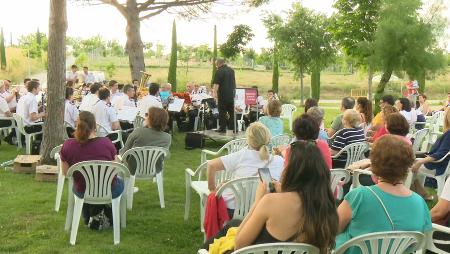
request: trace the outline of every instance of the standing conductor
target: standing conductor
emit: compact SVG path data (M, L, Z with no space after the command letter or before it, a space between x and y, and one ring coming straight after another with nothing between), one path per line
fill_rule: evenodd
M226 65L224 59L217 59L216 62L217 71L214 80L214 90L216 98L218 103L219 117L219 129L216 131L220 133L225 133L227 128L227 118L226 113L228 112L229 117L228 122L228 129L234 130L234 101L236 85L235 78L235 74L233 69Z

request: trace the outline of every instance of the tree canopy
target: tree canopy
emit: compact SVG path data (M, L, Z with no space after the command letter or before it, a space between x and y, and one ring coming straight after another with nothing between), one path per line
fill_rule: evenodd
M234 28L232 33L228 35L227 40L224 44L221 45L219 50L224 58L231 59L235 58L239 54L245 52L245 46L251 41L254 36L251 29L248 25L238 25L234 27Z

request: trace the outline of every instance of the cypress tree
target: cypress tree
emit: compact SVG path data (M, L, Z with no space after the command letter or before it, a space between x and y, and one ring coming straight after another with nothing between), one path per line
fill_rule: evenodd
M6 68L6 54L4 38L3 32L3 28L1 28L0 39L0 68L3 70L7 69Z
M215 84L214 83L215 75L217 70L216 67L215 63L217 59L217 53L218 55L217 46L217 33L216 24L214 27L214 35L213 50L212 67L212 74L211 85Z
M273 51L273 67L272 86L272 90L276 91L274 92L277 93L278 93L279 85L279 64L278 59L277 44L275 43Z
M177 43L176 28L176 24L174 19L173 23L172 36L172 41L171 54L169 70L168 77L168 82L173 85L172 86L172 91L176 91L177 81L176 82L177 62Z

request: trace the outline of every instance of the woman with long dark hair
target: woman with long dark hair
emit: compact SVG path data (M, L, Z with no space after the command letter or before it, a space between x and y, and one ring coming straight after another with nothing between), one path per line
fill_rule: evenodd
M275 242L295 242L311 244L319 248L321 254L329 253L333 249L338 228L338 216L336 211L335 200L330 185L330 172L321 154L314 141L295 141L291 146L291 152L288 165L283 172L281 183L274 183L276 193L266 193L266 183L261 183L257 191L255 201L249 213L239 227L235 240L235 249L239 249L250 245Z

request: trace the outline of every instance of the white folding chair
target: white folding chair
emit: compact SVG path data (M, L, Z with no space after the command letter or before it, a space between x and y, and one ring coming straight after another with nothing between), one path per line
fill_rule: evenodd
M33 133L27 133L24 128L25 127L23 119L20 115L16 114L13 114L13 117L16 122L16 125L19 133L25 136L25 137L26 154L31 154L31 150L32 140L38 135L43 133L43 131L41 131ZM17 138L18 142L20 148L21 146L21 139L20 135L17 135ZM44 122L38 122L40 123L32 124L33 125L39 125L43 126Z
M353 143L346 146L331 158L335 159L339 157L343 154L346 153L347 156L346 163L344 168L346 168L355 162L365 158L365 157L364 153L369 149L369 145L365 142L355 142L357 143Z
M291 243L285 242L287 243L275 243L261 244L249 246L239 249L231 253L233 254L319 254L320 252L318 248L312 245L300 243ZM204 249L200 249L197 254L206 254L209 252Z
M56 160L57 164L58 172L57 187L55 205L55 212L59 212L63 189L65 180L65 176L62 171L62 167L61 162L60 153L62 146L63 145L60 145L53 148L50 153L50 157Z
M144 125L144 122L146 120L142 117L138 115L137 115L133 123L134 129L141 127L145 126Z
M428 177L436 179L437 183L437 192L438 196L440 196L443 190L447 177L450 176L450 163L448 163L446 169L443 174L437 176L437 175L430 174L430 173L419 170L418 175L421 178L420 181L423 185L425 181L425 177ZM450 156L450 152L448 152L445 156L438 160L429 163L440 163L445 160Z
M425 238L426 238L424 251L427 250L437 254L447 254L449 253L440 249L435 246L436 243L439 243L439 240L432 239L435 232L441 232L446 234L450 234L450 228L436 224L432 224L432 229L431 231L426 233ZM449 245L447 242L445 245Z
M13 117L0 117L0 120L7 120L11 121L11 124L9 126L1 127L0 128L0 138L5 137L8 135L8 132L12 131L16 132L16 136L18 136L17 134L18 131L16 127L15 121Z
M116 138L114 140L110 140L115 144L116 143L120 143L120 147L124 147L123 139L122 134L123 131L121 130L109 131L103 126L97 123L97 136L102 137L112 134L116 134Z
M360 250L362 254L396 254L413 253L417 250L422 249L424 242L424 234L419 232L399 231L392 231L388 232L380 232L367 234L356 237L352 239L345 243L333 252L335 254L342 254L346 252L349 248L356 248Z
M201 152L201 164L202 164L207 161L207 155L215 156L219 156L221 154L225 151L227 151L227 154L233 153L239 151L247 146L247 140L244 138L240 139L237 139L230 141L227 143L221 148L216 152L204 149Z
M114 238L114 244L120 244L120 226L125 229L126 225L126 208L127 184L130 174L126 166L120 163L108 161L84 161L71 166L68 171L67 176L69 180L68 199L68 203L65 230L71 229L70 240L71 245L75 245L79 223L82 211L83 203L96 204L105 204L112 203L113 224ZM80 172L84 179L86 184L85 194L83 198L77 197L73 192L73 176L74 172ZM115 199L112 198L111 185L115 175L122 176L125 185L124 192Z
M279 146L286 146L290 144L292 139L292 138L290 135L286 134L280 134L282 135L277 135L271 138L270 144L272 148L272 149Z
M282 109L281 118L284 119L288 119L289 121L289 129L292 130L292 125L294 116L294 112L298 111L297 110L297 108L295 105L289 104L284 104L282 105Z
M205 208L207 197L210 193L208 188L207 175L206 177L207 162L204 162L194 171L188 167L185 171L185 185L186 191L185 212L184 219L187 220L189 216L191 199L191 188L199 195L200 199L200 219L201 231L204 231L203 225L204 221L204 216ZM231 179L232 174L224 170L216 172L215 182L217 186Z
M347 170L343 169L331 169L330 174L330 183L331 189L334 193L338 188L338 200L342 199L343 192L341 187L340 184L344 184L350 181L351 177L350 173Z
M428 136L430 131L428 128L424 128L414 133L415 134L411 137L414 139L413 146L413 150L416 155L422 151L422 145L425 140Z
M366 175L371 176L373 175L372 171L365 169L356 169L352 171L353 175L353 179L352 186L354 188L356 188L362 185L359 180L361 175ZM412 182L413 178L413 174L411 170L409 170L408 173L407 177L405 180L404 185L409 189L410 189Z
M167 149L159 147L149 146L144 147L136 147L129 150L123 153L122 158L122 162L129 167L129 162L134 159L136 163L136 169L135 173L130 175L130 180L128 194L128 200L127 207L131 210L132 208L134 191L133 191L136 178L137 179L152 179L156 177L156 181L157 185L161 208L165 208L164 196L163 183L163 169L159 172L157 172L157 163L159 159L163 160L161 165L164 165L164 159L168 157L170 153Z

